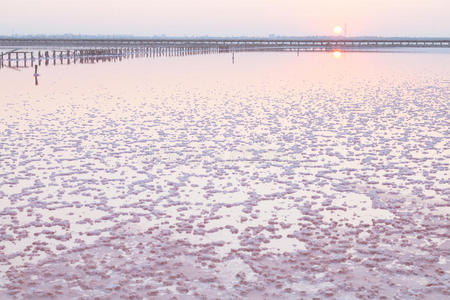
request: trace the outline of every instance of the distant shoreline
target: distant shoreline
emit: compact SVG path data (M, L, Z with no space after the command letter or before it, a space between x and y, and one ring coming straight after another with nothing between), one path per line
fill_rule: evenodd
M70 34L56 35L48 35L38 34L36 35L0 35L0 40L7 39L15 39L19 40L23 39L56 40L62 39L67 40L343 40L341 39L350 40L418 40L424 41L429 40L450 40L450 36L446 37L419 37L409 36L405 37L395 36L321 36L280 36L276 35L266 36L167 36L163 35L145 36L123 35L74 35Z

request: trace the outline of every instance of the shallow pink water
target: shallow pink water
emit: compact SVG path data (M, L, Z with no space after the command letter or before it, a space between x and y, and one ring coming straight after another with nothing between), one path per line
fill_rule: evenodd
M237 53L232 65L231 54L128 60L116 63L40 67L39 86L34 85L33 69L0 71L0 298L131 298L227 299L392 298L442 299L449 296L449 187L450 142L449 137L450 53L345 53L338 59L327 53Z

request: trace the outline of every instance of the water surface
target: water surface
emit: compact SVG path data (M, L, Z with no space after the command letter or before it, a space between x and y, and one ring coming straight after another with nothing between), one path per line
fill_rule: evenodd
M4 298L75 298L83 296L91 298L220 298L288 299L333 297L341 299L378 298L448 298L449 266L449 183L450 145L449 134L450 56L447 51L418 53L299 53L243 53L223 54L149 59L141 58L113 63L40 66L37 86L31 69L0 69L0 295Z

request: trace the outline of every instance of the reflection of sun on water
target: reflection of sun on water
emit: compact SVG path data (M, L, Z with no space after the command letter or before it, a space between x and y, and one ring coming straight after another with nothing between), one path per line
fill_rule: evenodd
M342 54L340 50L334 50L333 52L333 56L336 58L339 58L343 55Z

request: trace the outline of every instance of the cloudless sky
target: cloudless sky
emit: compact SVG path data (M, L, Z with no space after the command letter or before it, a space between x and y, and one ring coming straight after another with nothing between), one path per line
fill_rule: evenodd
M450 37L450 0L8 0L0 0L2 14L0 18L0 35L21 34L119 34L185 36L199 35L220 36L266 36L270 34L303 36L308 35L331 35L333 26L347 24L348 35L411 36Z

